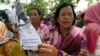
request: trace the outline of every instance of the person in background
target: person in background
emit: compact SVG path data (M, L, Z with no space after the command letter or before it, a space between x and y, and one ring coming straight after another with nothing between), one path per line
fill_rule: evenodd
M85 11L81 11L83 12L80 11L79 12L76 16L77 17L76 26L80 27L81 29L84 25L84 22L83 21L85 13Z
M77 56L85 56L87 55L86 50L86 45L87 47L86 42L86 38L80 35L80 33L81 29L75 26L74 27L75 22L76 18L75 20L76 17L74 9L74 6L72 4L68 4L64 3L63 4L59 6L56 10L54 20L55 18L55 28L51 31L49 32L53 32L52 41L51 40L51 45L49 44L44 44L44 43L39 45L39 49L38 52L39 50L39 55L42 56L70 56L68 55Z
M17 43L18 42L14 40L9 38L5 35L7 35L7 30L6 25L2 22L0 20L0 56L26 56L26 55L22 49L21 47L20 49L20 45Z
M3 10L0 12L0 16L6 25L8 30L7 30L7 37L9 37L15 39L19 41L19 38L18 37L19 37L19 33L18 34L17 25L11 22L11 19L12 19L13 22L13 19L12 18L15 18L13 17L11 18L11 16L9 17L8 14L5 12L5 10ZM7 10L7 9L6 9ZM12 15L12 14L11 15Z
M42 42L46 42L44 41L47 36L47 31L48 33L47 26L48 25L46 25L42 23L41 24L42 18L40 10L34 7L32 7L29 11L28 13L29 19L33 26L37 31L39 34L42 41Z
M85 27L86 27L84 31L85 34L87 38L87 44L89 55L90 56L100 56L100 36L99 38L100 34L100 3L96 3L92 5L86 10L84 19Z
M48 14L45 18L45 23L48 27L49 26L51 22L50 23L51 15Z
M29 19L33 27L36 29L36 31L37 31L40 37L42 42L45 43L46 41L45 39L46 39L47 36L46 34L47 34L47 32L48 30L47 30L47 25L45 25L45 24L41 23L43 18L42 18L40 10L34 7L33 7L28 12ZM28 53L30 53L31 56L34 55L35 56L39 55L37 53L34 53L35 51L34 50L29 51ZM32 53L33 52L33 53Z
M50 20L51 23L50 24L48 27L50 29L54 29L55 28L55 24L54 15L55 12L54 11L51 15Z

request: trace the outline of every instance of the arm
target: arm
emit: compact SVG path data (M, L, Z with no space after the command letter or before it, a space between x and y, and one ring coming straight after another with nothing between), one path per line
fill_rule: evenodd
M79 52L78 56L87 56L87 40L85 36L85 34L83 38L82 36L81 47L80 52Z
M39 51L38 49L39 53L39 56L67 56L67 53L64 52L55 48L53 45L45 44L40 44L39 47Z

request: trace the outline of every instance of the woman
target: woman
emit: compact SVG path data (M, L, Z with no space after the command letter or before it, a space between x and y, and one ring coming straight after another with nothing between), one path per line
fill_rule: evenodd
M24 52L20 47L20 45L16 42L18 41L15 41L6 37L7 32L7 28L6 28L5 24L0 21L0 56L26 56Z
M88 50L90 54L90 56L93 56L91 55L95 56L98 55L96 56L100 56L100 53L99 55L100 52L98 52L100 50L100 46L98 41L100 41L99 39L100 37L99 38L100 32L100 3L97 3L91 6L86 10L84 20L86 28L84 32L86 34L87 40L87 44Z
M56 25L54 29L52 29L53 33L53 37L50 37L54 39L52 39L52 43L51 43L53 46L46 44L41 44L39 45L39 49L40 55L45 56L48 54L50 54L50 56L63 56L66 55L64 56L70 55L74 55L75 56L80 55L78 56L85 55L86 55L86 51L85 53L86 48L86 44L84 43L86 43L86 39L81 36L80 34L81 30L80 32L81 29L75 26L74 27L75 21L75 17L76 17L73 5L72 4L68 4L64 3L65 4L60 5L57 9L55 13L55 18L54 16L55 21L55 25ZM51 33L51 30L50 31Z
M7 31L7 37L13 38L17 40L18 41L19 41L19 37L18 39L19 34L15 23L12 23L13 19L11 22L10 18L11 20L11 16L8 15L5 10L1 10L0 13L0 15L6 26L8 30ZM7 10L7 9L6 8L6 10ZM13 18L13 17L12 16L12 18Z
M41 24L42 18L40 10L34 7L32 7L29 11L28 13L29 19L32 25L36 30L38 32L41 39L43 43L45 42L44 39L45 39L47 35L46 36L47 30L46 28L48 27L44 24L42 22ZM28 54L30 54L32 56L39 56L36 54L38 53L33 50L29 51Z
M41 24L42 18L40 10L34 7L33 7L29 10L28 17L29 15L29 20L30 20L32 24L39 34L41 38L41 39L43 43L46 36L47 36L46 33L48 32L47 27L47 25L46 25L42 23Z

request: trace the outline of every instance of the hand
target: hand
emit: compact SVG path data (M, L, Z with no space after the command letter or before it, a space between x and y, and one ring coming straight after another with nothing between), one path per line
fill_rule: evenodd
M87 51L82 49L81 50L78 55L79 56L87 56Z
M18 40L19 40L19 32L16 25L14 24L13 23L12 28L14 37Z
M58 50L52 45L46 44L41 44L40 43L39 48L38 52L39 50L39 56L57 56L57 54Z

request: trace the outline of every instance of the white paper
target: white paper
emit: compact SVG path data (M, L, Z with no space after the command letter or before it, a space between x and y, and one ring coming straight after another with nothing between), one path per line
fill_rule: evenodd
M27 25L22 26L19 28L20 36L20 40L21 46L22 46L24 50L38 50L38 45L41 44L41 40L38 33L36 31L30 23L25 24Z
M32 25L30 21L28 19L24 12L22 10L19 0L16 0L15 6L16 10L16 14L19 20L18 19L19 23L19 28L18 26L20 37L19 35L20 39L20 43L24 50L38 50L38 46L41 42L41 40L39 36L39 35L35 29Z

